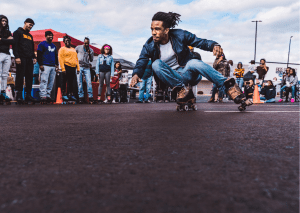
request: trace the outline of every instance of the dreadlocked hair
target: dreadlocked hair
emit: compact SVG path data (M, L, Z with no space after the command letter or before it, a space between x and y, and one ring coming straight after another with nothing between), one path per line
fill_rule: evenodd
M163 23L163 27L166 28L173 28L181 21L180 18L181 15L176 13L171 12L167 13L163 12L158 12L153 16L152 21L162 21Z

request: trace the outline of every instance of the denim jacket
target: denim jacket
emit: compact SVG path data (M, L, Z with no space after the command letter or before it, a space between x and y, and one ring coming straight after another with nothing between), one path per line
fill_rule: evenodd
M111 76L114 76L114 64L113 57L110 55L109 55L105 58L104 59L104 55L100 54L99 56L98 54L98 57L96 65L96 74L99 74L100 70L99 69L99 65L104 63L102 62L105 60L106 60L106 64L111 66Z
M193 34L187 31L179 29L170 29L169 33L169 37L172 45L173 50L176 54L178 63L181 67L185 67L188 61L192 59L199 59L192 54L189 49L188 46L199 48L203 50L210 51L212 52L215 45L219 45L215 41L198 38ZM160 58L160 53L159 44L154 42L151 36L144 45L138 60L132 74L133 75L137 74L141 79L145 71L145 69L148 63L150 57L153 63L155 60Z

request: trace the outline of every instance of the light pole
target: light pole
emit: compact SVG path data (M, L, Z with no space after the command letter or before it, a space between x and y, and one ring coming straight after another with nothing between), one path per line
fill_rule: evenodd
M256 22L256 26L255 35L255 46L254 57L254 61L256 61L256 49L257 35L257 24L258 22L262 22L260 19L259 21L255 20L257 21L253 21L251 22Z
M291 40L293 36L290 37L289 48L288 57L287 64L287 68L289 65L289 60L290 50Z

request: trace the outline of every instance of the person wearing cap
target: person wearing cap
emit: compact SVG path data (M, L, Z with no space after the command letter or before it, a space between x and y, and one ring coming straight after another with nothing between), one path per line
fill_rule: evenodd
M245 70L244 70L242 62L239 62L237 65L237 67L234 72L233 74L236 76L236 82L240 88L241 89L242 89L244 81L243 82L243 77Z
M107 103L111 103L111 94L110 79L113 75L114 77L114 63L112 55L112 48L110 45L106 44L104 44L101 49L101 53L98 57L96 65L96 73L99 78L100 88L100 94L102 94L102 90L104 82L104 78L106 83L107 89L107 97L105 101L103 102Z
M85 76L85 80L87 85L87 90L89 98L89 102L91 102L94 100L93 97L93 93L91 79L90 62L93 62L94 57L94 53L93 49L89 47L90 42L89 38L85 37L84 41L84 45L80 45L75 48L76 51L78 55L79 62L80 68L80 72L77 76L78 90L79 99L79 103L83 103L84 95L83 86L82 81L83 83L83 76Z
M13 33L13 37L16 43L13 46L13 53L15 57L16 65L16 72L15 89L17 92L17 96L16 98L19 103L23 101L22 93L23 89L23 80L25 76L26 89L25 90L26 94L25 101L37 102L31 95L33 76L33 66L36 62L36 57L34 51L34 43L33 38L30 32L35 23L31 18L27 18L24 23L24 27L20 27Z
M40 94L41 101L49 101L53 102L54 100L51 99L51 91L52 91L55 78L56 74L56 71L58 71L58 53L57 48L52 42L53 38L53 34L51 31L47 31L46 30L45 35L46 40L42 42L38 45L37 54L37 59L41 73Z
M11 33L9 29L8 19L5 15L0 15L0 89L1 93L0 97L1 101L5 100L6 102L10 102L11 100L6 94L7 80L9 71L11 64L11 56L9 51L10 47L10 45L14 45L14 40Z

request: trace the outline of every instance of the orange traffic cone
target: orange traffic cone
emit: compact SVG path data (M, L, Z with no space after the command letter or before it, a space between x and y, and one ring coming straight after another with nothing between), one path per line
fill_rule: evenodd
M57 94L56 103L54 104L62 104L63 100L62 99L61 89L62 88L58 87Z
M253 97L253 103L256 104L261 103L265 103L260 101L260 97L258 89L258 85L255 85Z

